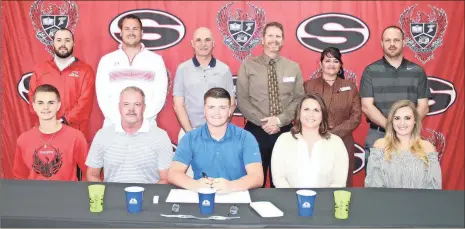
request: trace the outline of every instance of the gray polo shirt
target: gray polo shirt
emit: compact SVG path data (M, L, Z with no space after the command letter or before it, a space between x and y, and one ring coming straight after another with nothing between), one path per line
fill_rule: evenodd
M391 107L397 100L409 100L416 104L418 99L427 98L431 98L427 77L422 67L404 58L400 66L396 70L383 56L383 58L373 63L366 67L361 78L360 95L361 98L372 97L374 98L374 104L382 113L386 118L388 115Z
M226 89L232 97L235 95L234 90L232 74L228 66L219 60L212 57L212 58L208 66L202 67L194 55L194 57L182 63L178 66L174 80L173 92L173 96L177 96L184 97L184 102L190 122L193 128L196 128L205 123L204 112L204 94L210 89L214 87L218 87Z
M154 125L150 125L148 122L144 122L142 126L137 132L132 135L126 133L120 125L113 125L105 127L99 130L94 138L87 157L86 165L91 168L104 168L104 182L133 183L157 183L160 179L159 171L168 169L174 155L172 145L167 133L163 130Z

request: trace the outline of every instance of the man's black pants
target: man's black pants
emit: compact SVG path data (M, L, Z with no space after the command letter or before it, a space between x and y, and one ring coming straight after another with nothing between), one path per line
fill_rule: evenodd
M256 139L259 145L259 149L261 154L263 170L264 174L264 182L262 188L264 188L266 184L267 178L267 173L269 168L271 170L269 171L270 177L270 187L273 188L275 187L272 180L271 165L271 159L273 148L277 139L282 133L289 132L292 127L292 123L286 126L281 127L279 132L275 134L271 135L267 133L260 127L249 121L245 125L244 129L250 132Z

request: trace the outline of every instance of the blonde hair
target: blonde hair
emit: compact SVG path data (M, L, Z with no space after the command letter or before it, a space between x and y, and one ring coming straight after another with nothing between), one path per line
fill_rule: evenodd
M409 100L400 100L393 104L391 108L387 119L386 132L384 138L385 142L384 153L385 158L388 162L391 158L391 154L398 151L400 141L395 132L393 125L393 121L395 113L401 108L407 107L411 109L413 113L415 122L411 135L411 141L409 149L413 155L424 162L429 167L429 161L427 157L426 153L421 143L422 141L420 133L421 133L421 120L419 120L419 115L417 111L414 103Z

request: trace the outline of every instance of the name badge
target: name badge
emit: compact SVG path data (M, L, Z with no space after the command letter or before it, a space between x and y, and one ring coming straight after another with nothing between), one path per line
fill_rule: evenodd
M351 90L351 87L350 86L346 86L346 87L339 88L341 89L338 91L344 92L342 91L347 91Z
M283 77L283 81L284 83L289 82L295 82L295 77Z

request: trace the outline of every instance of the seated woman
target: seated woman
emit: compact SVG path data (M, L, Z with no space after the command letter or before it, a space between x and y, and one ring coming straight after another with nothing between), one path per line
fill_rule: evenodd
M410 100L401 100L392 105L387 121L385 137L377 140L370 150L370 155L368 159L367 175L365 181L365 187L405 188L426 189L442 189L442 184L441 170L438 158L438 154L433 145L429 142L421 139L420 135L421 127L421 121L419 121L419 116L416 110L416 106Z
M319 95L313 94L305 94L304 98L300 102L296 109L294 125L290 132L283 133L277 140L273 149L271 164L273 184L278 188L313 188L336 187L345 187L346 183L349 164L347 150L341 138L336 135L332 134L328 131L328 111L323 100Z

